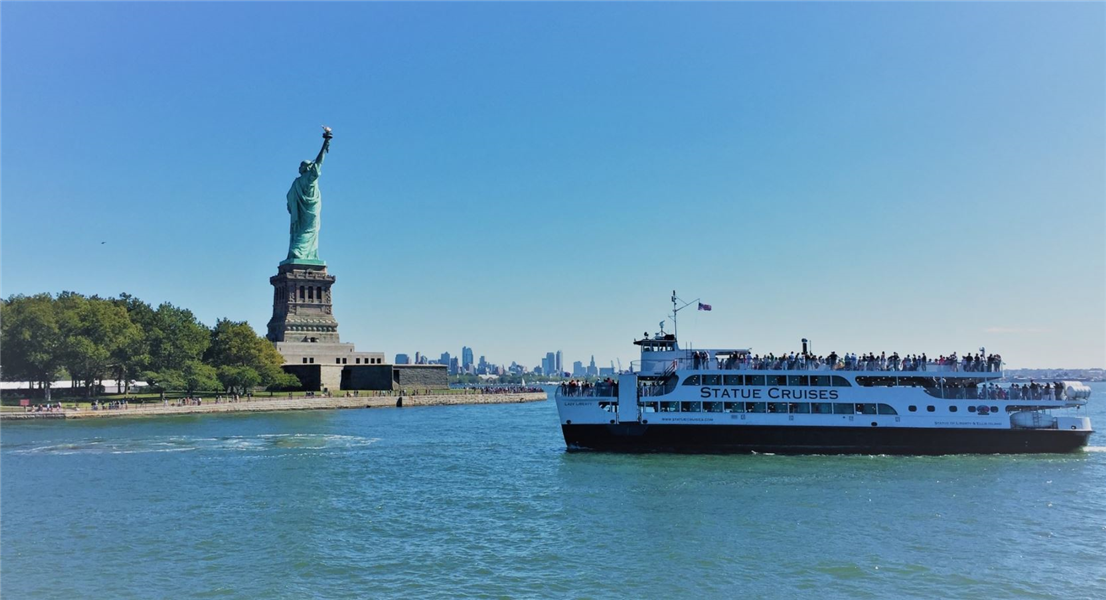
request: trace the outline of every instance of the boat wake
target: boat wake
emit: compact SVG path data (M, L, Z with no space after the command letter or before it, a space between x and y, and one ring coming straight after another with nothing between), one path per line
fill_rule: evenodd
M93 438L71 442L44 445L13 450L13 454L37 455L120 454L167 453L198 451L221 452L265 452L287 450L309 451L328 450L343 450L367 447L377 442L379 438L332 434L260 434L253 436L234 436L210 438L203 437L181 436L158 438L131 438L117 439Z

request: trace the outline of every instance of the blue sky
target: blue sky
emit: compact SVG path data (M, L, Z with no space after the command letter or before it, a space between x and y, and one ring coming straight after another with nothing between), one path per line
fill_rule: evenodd
M536 365L546 351L562 349L566 361L635 359L631 340L664 319L671 291L713 304L712 313L682 312L681 339L696 346L750 347L760 353L793 350L808 336L817 351L962 353L985 346L1015 367L1104 367L1106 358L1106 7L1101 3L563 4L3 3L1 24L2 294L71 291L109 295L125 292L192 308L208 325L220 317L247 320L262 332L271 312L270 277L288 249L285 195L300 162L317 153L322 123L336 132L320 184L324 200L320 253L337 279L333 295L343 338L364 350L458 354L463 344L492 361Z

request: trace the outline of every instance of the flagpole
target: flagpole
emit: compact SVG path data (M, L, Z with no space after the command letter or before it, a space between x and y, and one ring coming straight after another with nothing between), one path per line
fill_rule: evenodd
M677 316L679 311L689 306L693 303L699 302L702 298L697 298L689 302L685 302L684 305L677 308L677 303L683 300L676 295L676 293L674 289L672 294L673 312L672 316L673 324L673 334L678 343L678 327Z

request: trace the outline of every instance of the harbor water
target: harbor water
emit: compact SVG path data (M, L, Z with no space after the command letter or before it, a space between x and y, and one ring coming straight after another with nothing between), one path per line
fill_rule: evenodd
M239 415L6 423L0 433L0 594L7 598L452 598L460 596L632 598L706 597L816 598L1104 598L1106 589L1106 384L1095 384L1087 412L1098 429L1085 452L1069 455L907 457L619 455L565 452L554 403L339 410Z

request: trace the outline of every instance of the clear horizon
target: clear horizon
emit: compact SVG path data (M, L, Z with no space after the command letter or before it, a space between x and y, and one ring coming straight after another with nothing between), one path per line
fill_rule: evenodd
M761 354L793 351L808 337L816 353L961 354L981 348L1002 354L1009 368L1103 368L1106 364L1106 4L862 3L546 4L4 3L0 40L2 296L69 290L108 297L127 292L155 305L165 301L191 309L208 326L218 318L247 321L262 334L271 313L271 277L288 250L285 196L300 161L316 156L324 123L336 134L320 180L323 201L320 255L337 281L332 291L342 339L365 351L459 355L463 344L494 363L536 366L547 351L564 351L564 364L636 360L632 341L667 319L670 293L712 304L712 312L681 312L680 342L697 347L743 347Z

